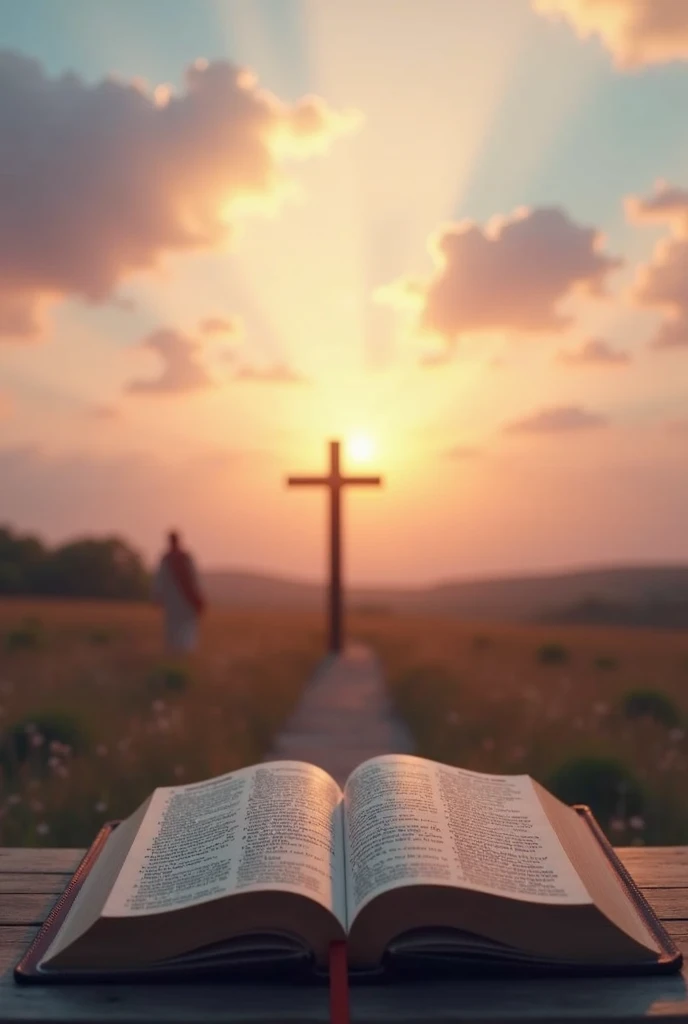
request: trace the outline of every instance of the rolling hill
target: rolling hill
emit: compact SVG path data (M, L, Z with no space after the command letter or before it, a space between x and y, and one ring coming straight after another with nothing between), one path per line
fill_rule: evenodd
M466 620L532 620L593 622L638 625L659 625L688 626L688 566L644 566L640 567L598 568L559 573L473 580L452 580L417 588L352 588L347 595L348 608L360 610L455 615ZM324 587L315 583L248 572L217 570L204 573L205 589L211 602L221 606L320 608L324 599Z

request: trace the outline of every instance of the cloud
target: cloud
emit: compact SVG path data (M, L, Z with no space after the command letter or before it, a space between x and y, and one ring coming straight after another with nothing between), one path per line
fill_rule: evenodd
M569 366L602 365L615 366L628 365L631 360L628 353L614 348L608 341L600 338L590 338L582 343L578 348L559 352L556 361Z
M625 208L629 221L640 223L662 223L669 224L679 233L688 234L688 190L678 187L660 179L655 185L653 193L647 198L632 196L625 198Z
M622 68L634 68L640 65L686 59L688 55L688 4L683 0L533 0L534 9L541 13L562 17L571 22L580 36L586 38L592 35L599 35L613 56L615 63Z
M90 418L103 421L112 421L120 418L120 411L116 406L105 403L98 403L90 405L86 411Z
M177 330L163 328L153 332L141 343L141 347L155 352L160 358L164 366L159 376L151 379L135 380L128 384L127 391L134 393L172 394L199 390L212 387L214 382L200 361L201 346L195 339Z
M688 348L688 191L659 181L649 198L632 196L626 200L625 207L629 220L639 223L663 223L669 226L671 234L658 242L650 260L638 268L632 290L633 298L639 305L663 310L666 315L651 342L651 347L658 349Z
M202 334L211 336L220 335L225 335L236 337L242 333L242 324L238 317L210 316L200 321L198 329Z
M317 97L306 97L289 106L259 86L250 74L224 61L198 61L187 68L180 93L149 91L139 83L108 79L90 85L71 72L50 79L37 61L11 51L0 51L0 225L0 334L29 337L39 332L43 305L68 295L99 303L113 297L120 282L133 271L154 269L166 254L217 247L228 241L235 216L245 204L273 202L285 188L281 159L307 156L326 147L331 139L354 124L352 115L336 113Z
M600 428L608 424L607 418L599 414L588 411L578 406L562 406L558 407L547 407L531 415L504 425L503 432L509 434L540 434L563 433Z
M7 419L12 415L14 407L14 403L7 394L0 392L0 421Z
M492 219L485 228L469 221L447 227L431 240L430 248L436 267L433 277L424 282L409 280L398 282L384 289L380 297L399 303L414 303L420 310L419 327L423 332L438 335L450 343L465 335L480 332L535 332L564 330L571 321L558 310L559 303L580 288L597 295L603 293L608 274L621 265L621 261L602 252L602 237L596 229L577 225L558 207L515 211L510 217Z
M245 365L238 368L234 376L236 380L266 383L284 383L291 384L308 382L305 377L284 363L276 363L263 367L258 367Z

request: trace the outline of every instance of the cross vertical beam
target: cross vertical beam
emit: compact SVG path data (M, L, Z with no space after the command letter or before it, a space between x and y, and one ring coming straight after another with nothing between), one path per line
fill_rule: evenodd
M342 567L342 490L344 486L380 486L383 480L378 476L348 477L341 474L340 442L335 440L329 443L330 460L329 473L325 476L292 476L287 479L288 486L324 486L329 489L330 501L330 541L329 562L328 641L329 652L340 653L344 645Z
M329 593L329 649L333 652L341 652L343 644L343 624L342 577L341 573L342 559L341 500L340 444L336 441L330 441L330 570Z

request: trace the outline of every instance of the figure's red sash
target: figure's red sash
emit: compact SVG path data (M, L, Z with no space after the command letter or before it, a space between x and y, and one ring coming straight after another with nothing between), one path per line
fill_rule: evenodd
M193 575L188 557L185 553L179 550L167 551L166 558L174 579L185 598L197 614L201 614L205 607L205 603L202 596L199 592Z

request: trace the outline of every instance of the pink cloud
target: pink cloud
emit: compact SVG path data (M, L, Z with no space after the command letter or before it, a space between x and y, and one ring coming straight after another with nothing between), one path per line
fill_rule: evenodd
M129 383L127 390L132 393L171 394L194 391L212 387L214 382L201 362L201 346L195 339L178 331L169 328L154 331L141 343L142 347L155 352L162 362L162 371L156 378L136 380Z
M464 335L480 332L524 332L561 331L571 323L560 311L559 304L579 288L597 296L603 294L608 274L621 265L621 261L602 252L602 237L596 229L578 225L562 210L553 207L519 211L508 217L494 219L484 227L469 221L446 227L431 240L430 250L435 260L435 272L426 282L404 280L384 289L381 296L398 303L411 301L420 307L419 325L422 331L442 336L449 344Z
M199 330L202 334L211 336L218 335L222 335L235 337L241 334L242 327L238 317L210 316L203 319L199 324Z
M503 428L503 432L509 434L541 434L564 433L595 429L606 426L608 422L607 418L599 414L588 411L578 406L561 406L545 408L535 413L510 423Z
M165 254L217 247L227 242L238 207L246 201L274 201L283 186L282 158L307 157L354 123L350 114L337 114L316 97L307 97L290 106L257 85L249 74L224 61L199 61L187 68L181 93L149 91L139 84L109 79L90 86L72 73L50 79L37 61L11 51L0 52L0 222L3 231L0 252L0 333L16 337L35 335L40 328L42 304L69 295L100 303L113 297L118 285L130 272L155 268Z
M558 353L557 359L560 363L570 366L600 365L615 366L627 365L631 362L629 354L613 347L607 340L599 338L590 338L574 349L564 350Z
M292 368L283 363L276 363L262 367L245 365L238 368L234 376L235 380L265 383L283 383L287 384L306 383L306 378Z
M106 403L97 403L90 406L87 410L87 414L93 419L104 421L110 421L120 419L120 411L116 406Z
M533 0L534 9L541 13L567 19L583 39L597 34L611 53L617 66L630 69L640 65L686 59L688 55L688 4L683 0Z
M651 342L652 348L667 349L688 347L688 191L659 181L649 198L629 197L625 204L628 220L639 223L664 223L670 228L670 235L658 242L650 260L638 268L632 291L633 298L640 305L664 311L666 315Z

